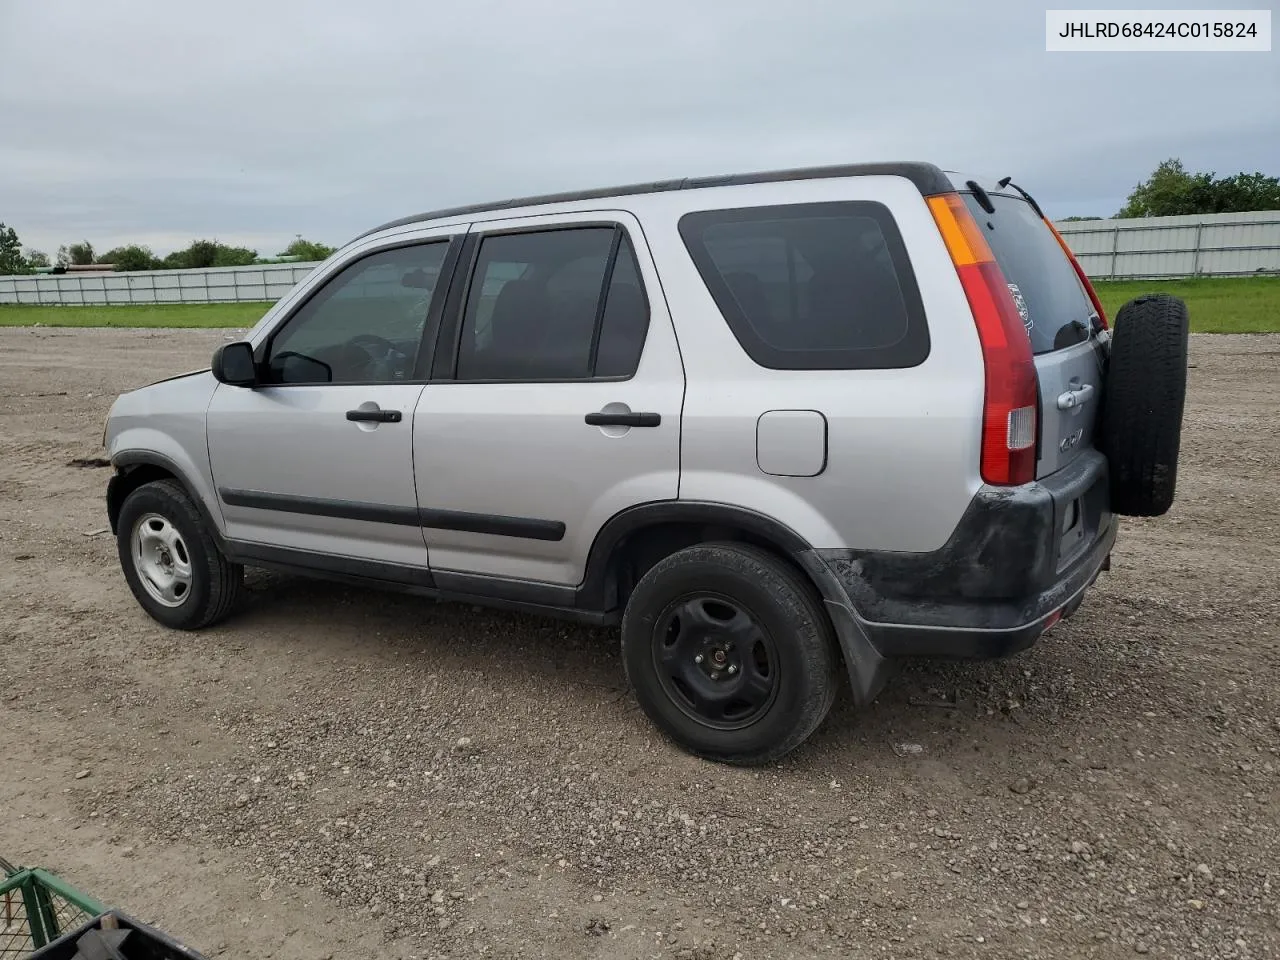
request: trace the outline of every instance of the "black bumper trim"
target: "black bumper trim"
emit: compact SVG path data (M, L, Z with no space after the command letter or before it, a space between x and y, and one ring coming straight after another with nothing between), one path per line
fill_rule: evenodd
M1074 567L1072 573L1038 598L1043 611L1031 621L1018 626L1002 628L943 627L869 623L864 621L861 625L873 646L886 658L913 656L943 658L998 658L1022 651L1033 645L1054 622L1057 615L1068 616L1080 605L1086 592L1102 570L1116 539L1119 524L1114 522L1101 538L1091 547L1086 557Z
M838 550L815 550L841 587L862 632L883 656L998 656L1028 647L1042 633L1049 618L1072 606L1104 566L1116 537L1118 524L1109 509L1107 461L1101 454L1090 450L1053 476L1018 488L982 488L974 498L946 545L927 553Z

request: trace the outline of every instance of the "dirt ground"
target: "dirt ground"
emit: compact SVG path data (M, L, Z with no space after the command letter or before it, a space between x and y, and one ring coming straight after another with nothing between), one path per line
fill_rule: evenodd
M107 470L67 465L100 454L102 422L115 393L203 364L225 332L0 329L0 856L50 869L217 958L381 957L759 958L788 957L1280 957L1280 746L1280 336L1195 337L1177 506L1160 521L1126 521L1113 562L1079 613L1026 653L1001 662L911 664L863 714L841 702L812 741L780 766L745 772L693 760L657 736L624 689L615 633L257 573L244 612L205 634L167 632L144 615L125 587L103 511Z

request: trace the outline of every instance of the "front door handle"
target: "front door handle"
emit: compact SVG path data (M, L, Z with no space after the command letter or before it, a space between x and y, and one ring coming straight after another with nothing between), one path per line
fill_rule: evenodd
M354 409L346 412L346 420L356 422L391 423L401 422L402 414L400 410L382 409Z
M653 412L596 412L586 414L585 419L586 424L596 426L656 427L661 424L661 414Z
M1069 410L1083 405L1091 400L1095 388L1090 384L1083 384L1069 389L1058 396L1055 404L1059 410Z

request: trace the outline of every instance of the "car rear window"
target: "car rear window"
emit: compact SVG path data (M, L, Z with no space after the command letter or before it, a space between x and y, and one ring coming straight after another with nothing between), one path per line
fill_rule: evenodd
M887 207L876 202L848 202L768 206L690 213L681 218L679 228L692 259L735 337L755 363L774 369L863 369L911 367L924 361L930 348L922 303L901 236Z
M1071 264L1048 227L1030 204L1020 198L992 194L988 196L996 211L989 214L972 193L962 194L968 210L982 228L1021 315L1035 354L1049 353L1088 340L1091 328L1092 304Z

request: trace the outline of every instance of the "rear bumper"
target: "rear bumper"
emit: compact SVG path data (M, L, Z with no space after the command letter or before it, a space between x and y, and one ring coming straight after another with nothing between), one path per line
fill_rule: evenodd
M835 550L814 551L847 596L849 617L881 656L999 657L1027 648L1060 617L1072 614L1106 562L1116 539L1118 524L1109 509L1107 462L1101 454L1091 450L1050 478L1018 488L985 488L977 494L950 540L939 550L924 554Z

